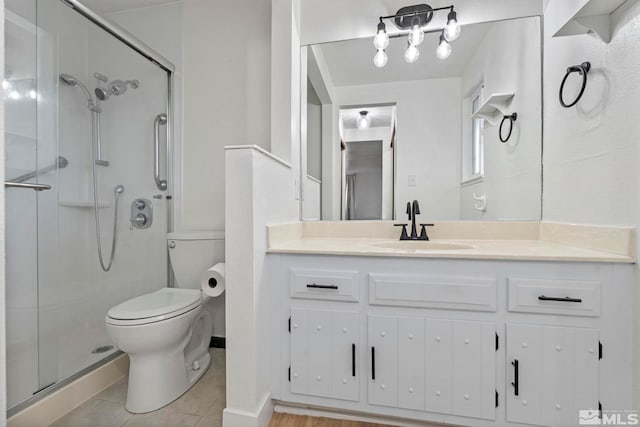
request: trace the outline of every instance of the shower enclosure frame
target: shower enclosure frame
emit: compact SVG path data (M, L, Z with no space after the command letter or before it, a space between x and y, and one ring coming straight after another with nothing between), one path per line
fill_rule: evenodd
M166 158L167 187L164 192L167 203L167 232L171 232L173 228L173 180L174 126L174 85L175 67L173 63L118 25L104 18L86 6L80 0L58 0L63 4L69 7L100 28L148 60L167 73L167 103L166 108L167 120L166 125L167 133L166 150L165 154ZM7 410L7 417L10 417L63 387L82 377L122 355L122 351L118 351L68 377L61 379L53 384L37 392L31 397ZM169 254L167 249L167 286L172 288L174 281L169 260Z

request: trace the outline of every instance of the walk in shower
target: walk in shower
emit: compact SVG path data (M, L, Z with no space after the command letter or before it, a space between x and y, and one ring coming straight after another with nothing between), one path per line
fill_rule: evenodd
M9 412L16 410L61 383L109 359L116 351L106 332L104 318L109 308L130 298L167 286L169 278L166 234L171 224L171 155L173 66L152 50L74 0L5 0L5 76L2 83L5 107L6 250L7 258L7 387ZM153 217L151 223L135 215L142 202L152 205Z

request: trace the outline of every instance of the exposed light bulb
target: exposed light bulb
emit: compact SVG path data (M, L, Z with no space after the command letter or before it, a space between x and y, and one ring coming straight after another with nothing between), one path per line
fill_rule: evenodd
M371 118L372 117L368 116L368 111L361 111L359 116L356 121L357 127L362 130L364 129L368 129L370 127L371 123Z
M37 99L37 92L33 89L29 91L28 96L31 99Z
M443 34L444 32L444 37L447 41L451 41L456 40L459 36L461 32L461 27L457 21L457 15L455 11L451 11L448 15L447 20L447 24L444 29Z
M415 63L418 59L420 54L418 49L416 46L409 44L405 52L404 58L407 63Z
M18 100L22 98L22 96L18 91L14 90L13 90L8 94L9 98L10 98L14 100Z
M389 44L389 37L386 31L386 25L381 21L378 25L377 33L374 39L374 45L377 50L384 50Z
M420 19L416 16L412 18L412 27L408 36L408 41L410 45L416 46L420 45L424 39L424 32L419 24L420 24Z
M374 57L374 63L376 67L380 68L384 67L387 63L388 59L388 57L385 51L383 50L378 50Z
M12 85L9 81L5 80L3 80L2 83L2 88L5 90L11 89Z
M451 54L452 50L451 46L445 39L443 35L440 36L440 41L438 47L436 51L436 55L439 59L443 60L448 58Z

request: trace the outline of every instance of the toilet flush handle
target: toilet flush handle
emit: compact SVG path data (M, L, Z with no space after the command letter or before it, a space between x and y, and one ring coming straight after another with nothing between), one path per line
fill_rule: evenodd
M172 240L168 242L168 247L172 249L176 247L176 245L175 241Z

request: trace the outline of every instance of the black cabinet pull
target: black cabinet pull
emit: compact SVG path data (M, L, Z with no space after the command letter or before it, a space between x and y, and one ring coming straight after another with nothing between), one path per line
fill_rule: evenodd
M311 284L307 284L306 286L307 288L320 289L326 289L337 290L338 288L338 286L334 285L319 285L317 284L313 283Z
M355 377L356 375L356 347L355 343L353 344L352 345L352 358L351 356L352 362L352 376Z
M375 380L375 347L371 347L371 364L372 368L371 372L372 380Z
M549 297L544 295L540 295L539 297L538 295L538 300L543 301L552 301L567 302L578 303L582 303L582 299L578 298L566 297Z
M510 384L514 387L514 395L517 396L519 395L519 361L516 359L510 363L514 366L514 380L515 381Z

